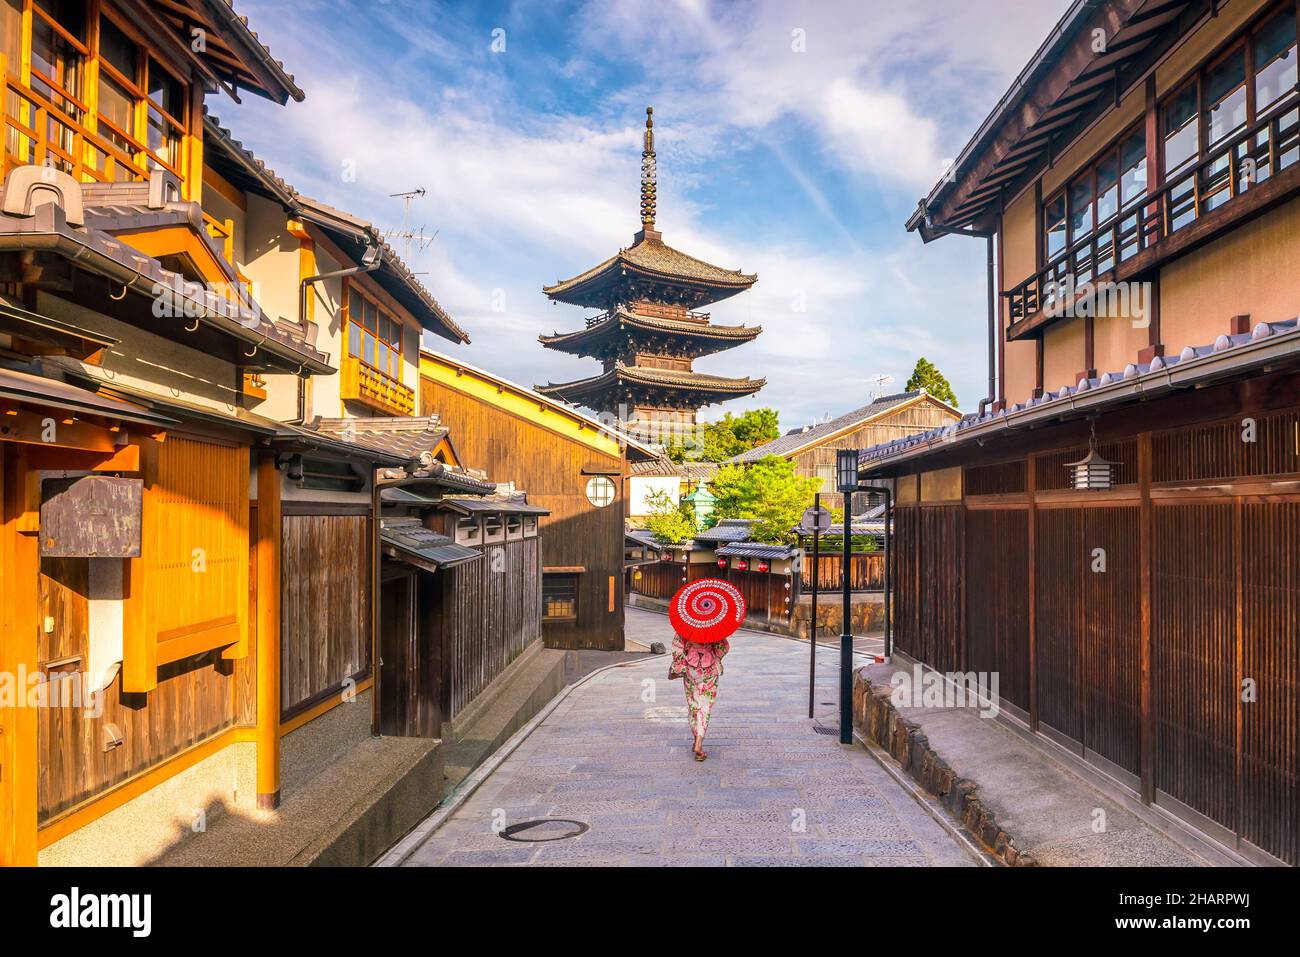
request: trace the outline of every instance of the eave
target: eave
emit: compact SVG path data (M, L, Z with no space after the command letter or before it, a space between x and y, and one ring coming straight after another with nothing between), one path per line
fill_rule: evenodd
M624 309L619 310L582 330L539 337L539 342L546 347L576 355L601 357L623 332L632 341L647 341L659 337L682 343L681 353L696 357L715 353L752 340L762 332L762 327L723 326L705 322L681 321L642 316Z

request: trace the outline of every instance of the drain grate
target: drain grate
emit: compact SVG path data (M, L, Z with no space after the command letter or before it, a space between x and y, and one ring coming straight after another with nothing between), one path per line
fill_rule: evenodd
M814 724L813 729L816 733L824 735L834 735L838 736L839 732L839 727L829 727L818 724Z
M586 832L589 828L588 824L570 819L538 819L514 824L503 829L498 835L503 839L518 842L546 842L576 837Z

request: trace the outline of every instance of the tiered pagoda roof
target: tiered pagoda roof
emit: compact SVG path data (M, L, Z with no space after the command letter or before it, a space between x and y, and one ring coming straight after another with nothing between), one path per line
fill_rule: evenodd
M725 377L694 372L690 367L692 360L750 341L762 332L760 327L713 325L708 315L692 311L749 289L758 276L713 265L665 244L655 226L657 182L652 110L648 108L642 165L641 228L633 237L633 244L593 268L543 289L551 300L603 310L601 315L589 319L584 330L539 337L544 347L601 360L605 371L591 378L536 387L543 394L600 410L617 410L621 405L640 409L667 422L693 421L699 407L756 392L766 383L764 379Z
M539 337L539 341L548 348L583 356L602 358L622 353L624 349L641 344L651 346L658 342L670 341L683 345L691 358L716 353L751 340L761 333L761 326L715 325L707 317L697 313L687 313L687 319L673 319L640 314L624 307L618 307L590 321L587 328L574 332Z

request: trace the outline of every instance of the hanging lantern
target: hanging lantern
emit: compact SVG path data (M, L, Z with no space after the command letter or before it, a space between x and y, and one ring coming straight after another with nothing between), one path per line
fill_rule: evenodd
M717 563L718 567L724 569L728 566L728 562L726 558L718 558Z
M769 571L769 566L768 562L764 561L760 561L757 563L756 570L759 572L765 572Z
M1089 451L1083 459L1066 465L1071 474L1071 487L1077 490L1102 490L1111 488L1113 483L1113 467L1117 464L1101 456L1096 447L1095 422L1094 421L1089 442Z
M672 561L672 556L671 552L661 552L661 561L670 562Z
M742 558L737 560L737 568L740 570L748 570L748 562Z

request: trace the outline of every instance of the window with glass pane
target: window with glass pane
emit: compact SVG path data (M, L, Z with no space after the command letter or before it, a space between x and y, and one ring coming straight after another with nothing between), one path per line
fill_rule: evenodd
M107 62L124 77L132 82L138 82L137 72L138 62L138 47L110 20L105 17L100 17L100 30L99 51L101 59Z
M1118 163L1117 154L1111 154L1098 164L1096 172L1096 218L1099 226L1107 223L1119 210Z
M1121 143L1119 153L1121 205L1126 206L1145 193L1147 188L1146 149L1145 132L1140 129Z
M362 330L355 322L349 322L348 327L349 336L348 339L348 347L349 355L356 358L361 358L361 350Z
M1256 116L1260 115L1294 89L1297 83L1296 38L1296 16L1289 8L1270 20L1256 32L1254 41L1255 97Z
M1044 230L1046 239L1045 252L1048 259L1053 259L1065 251L1066 241L1066 229L1065 198L1063 194L1049 202L1044 211Z
M544 620L574 620L577 616L577 600L578 576L574 574L544 574L542 587L543 615Z
M1198 86L1194 82L1174 97L1163 111L1164 151L1164 165L1166 174L1173 172L1198 154L1199 147L1196 121L1198 114L1197 106Z
M1070 191L1069 203L1070 213L1070 238L1072 244L1076 242L1091 232L1093 224L1093 186L1090 175L1072 184Z
M1207 145L1212 147L1246 124L1247 98L1245 83L1245 47L1229 55L1206 73L1207 135Z

